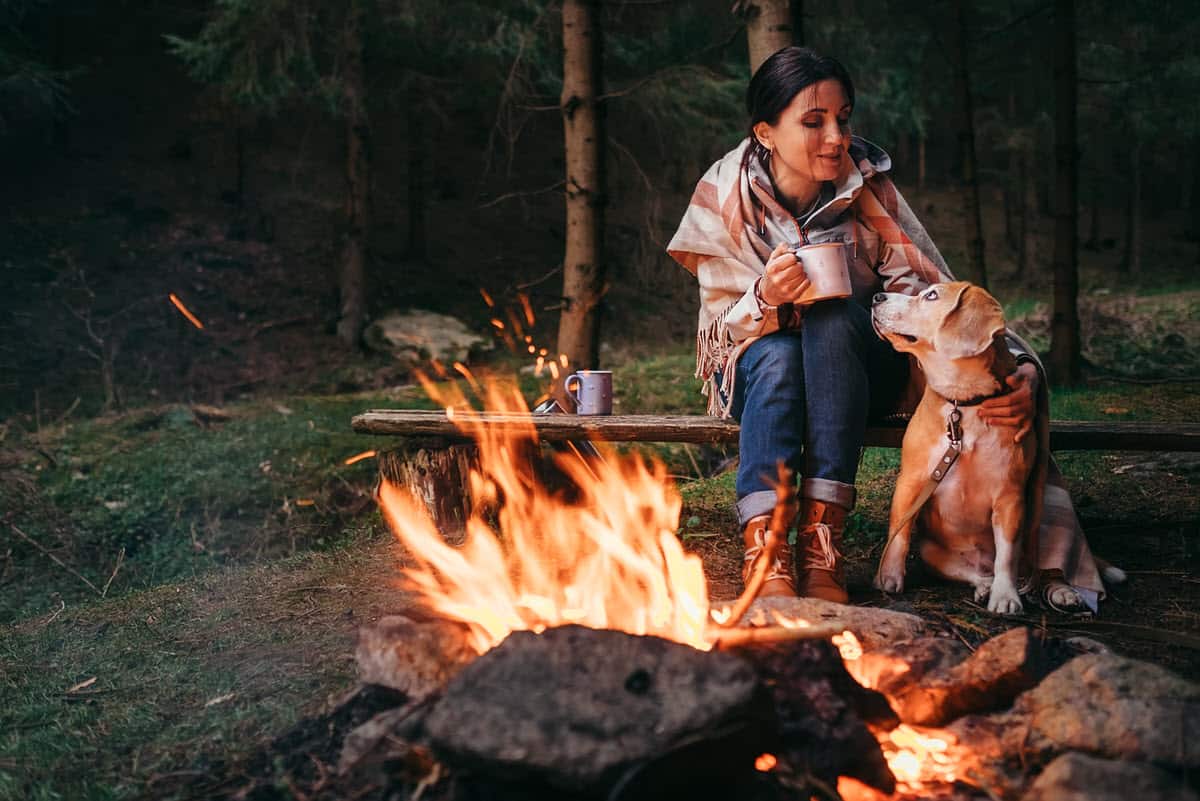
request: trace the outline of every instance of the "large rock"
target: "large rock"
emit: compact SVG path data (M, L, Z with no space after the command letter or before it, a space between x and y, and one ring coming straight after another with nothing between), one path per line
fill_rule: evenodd
M414 309L403 312L391 312L373 321L364 332L364 342L374 349L391 353L408 365L414 365L429 359L436 359L447 365L457 361L467 363L471 350L491 350L494 341L471 330L464 323L453 317L421 309Z
M929 726L942 725L965 714L987 712L1008 707L1018 694L1035 686L1047 672L1047 659L1039 641L1028 628L1014 628L985 642L972 654L961 642L944 638L926 637L864 653L861 659L846 663L850 671L863 685L885 694L899 718L905 723Z
M1105 760L1078 753L1068 753L1057 758L1044 769L1023 797L1021 801L1127 801L1132 798L1141 801L1197 801L1198 797L1181 779L1160 768L1145 763Z
M1193 734L1200 730L1200 688L1156 665L1109 654L1086 654L1071 660L1019 697L1008 712L962 717L947 727L958 742L969 744L973 763L963 767L973 783L988 787L994 794L1007 799L1020 797L1032 772L1068 751L1082 751L1098 757L1135 762L1154 762L1163 766L1193 769L1200 765L1200 741Z
M1012 714L1029 718L1029 747L1050 752L1078 750L1115 758L1143 761L1193 768L1200 767L1200 723L1200 686L1187 681L1154 664L1112 655L1082 655L1066 664L1016 701Z
M514 782L603 797L609 789L657 762L683 763L674 780L696 788L733 780L732 773L752 773L753 759L763 751L771 720L770 703L753 667L743 659L727 653L705 653L667 640L568 626L537 633L517 632L466 667L452 680L425 720L425 730L437 757L462 774L492 780L504 777Z
M441 691L448 681L477 656L475 649L468 644L465 628L457 623L439 619L421 621L394 614L359 628L356 656L360 678L364 684L378 685L398 690L411 700L419 700Z

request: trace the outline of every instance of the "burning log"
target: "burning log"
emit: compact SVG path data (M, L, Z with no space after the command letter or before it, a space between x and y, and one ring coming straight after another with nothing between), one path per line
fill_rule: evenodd
M378 457L380 480L404 488L422 503L434 525L450 540L461 539L472 508L470 495L468 491L470 473L477 460L477 451L474 445L462 443L449 443L442 440L409 441L401 448L379 452Z
M763 682L770 690L778 723L778 741L771 750L795 772L813 777L830 786L836 785L839 776L849 776L884 792L892 792L895 784L876 739L865 723L886 729L896 726L896 717L882 696L857 684L847 672L840 654L829 641L809 640L738 649L737 653L753 664Z

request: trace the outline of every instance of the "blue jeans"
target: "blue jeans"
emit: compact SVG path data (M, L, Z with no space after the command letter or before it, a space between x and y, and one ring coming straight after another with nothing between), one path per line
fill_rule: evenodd
M740 423L740 461L736 483L738 522L744 526L751 518L771 512L775 505L776 462L781 460L801 477L800 496L852 508L855 501L854 484L869 413L886 413L895 402L907 376L908 361L875 335L868 310L852 300L832 300L815 303L804 310L800 328L767 335L751 344L738 360L731 413Z

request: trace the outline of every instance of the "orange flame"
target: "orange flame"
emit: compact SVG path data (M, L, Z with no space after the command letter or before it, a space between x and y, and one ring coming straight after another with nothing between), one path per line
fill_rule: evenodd
M889 732L877 732L876 736L880 743L887 763L897 781L898 790L903 793L919 793L930 785L954 783L958 778L961 759L954 736L947 731L936 729L926 729L902 724Z
M169 293L169 301L198 329L203 330L204 326L200 320L192 313L174 293Z
M682 503L661 462L647 463L636 457L587 461L566 455L555 457L558 467L579 491L570 501L541 485L530 472L529 457L538 447L532 420L515 435L479 423L478 415L457 398L447 398L426 380L426 387L441 405L456 410L453 419L478 445L481 466L471 471L469 483L475 507L466 525L466 540L460 548L446 545L420 501L407 491L385 482L380 488L380 503L389 525L418 563L404 573L431 610L469 626L472 645L482 654L515 630L538 630L573 623L591 627L662 636L707 651L712 645L705 635L710 607L700 557L685 553L676 532ZM528 414L517 390L487 386L487 407ZM498 521L496 531L487 523L488 516Z

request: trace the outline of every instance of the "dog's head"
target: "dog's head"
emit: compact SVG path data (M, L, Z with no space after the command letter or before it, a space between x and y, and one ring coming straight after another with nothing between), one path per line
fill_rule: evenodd
M984 289L966 282L936 283L915 296L880 292L873 297L872 320L875 331L898 351L915 355L928 372L936 363L980 356L991 348L996 337L1006 331L1003 311L998 301Z

